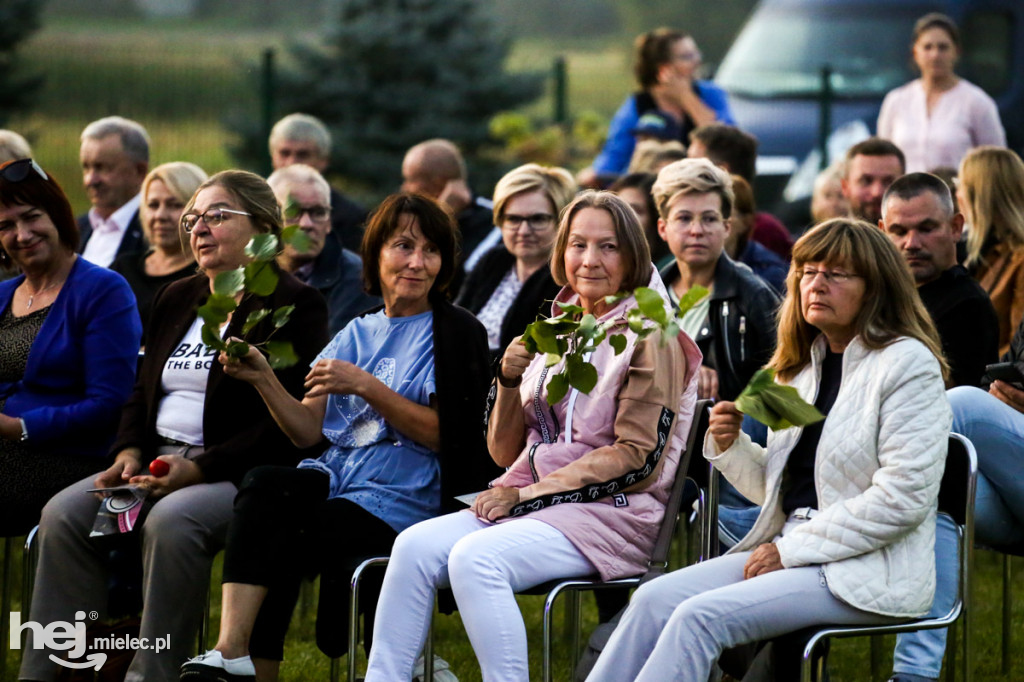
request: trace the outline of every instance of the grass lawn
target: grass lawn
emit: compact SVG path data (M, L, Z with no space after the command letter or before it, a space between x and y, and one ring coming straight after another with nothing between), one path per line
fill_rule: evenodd
M6 126L28 137L35 155L66 189L76 214L88 209L88 200L81 187L78 153L80 131L90 121L114 113L141 121L152 137L152 165L177 160L196 162L210 174L234 166L229 150L236 138L223 122L230 113L261 111L259 62L264 49L275 48L279 65L288 64L287 41L296 38L312 38L308 35L173 22L153 24L52 21L26 44L22 57L34 72L47 78L32 112L15 117ZM510 69L550 72L556 55L565 55L568 68L570 114L591 110L609 118L632 87L628 61L629 39L590 40L562 44L551 41L520 41L509 56ZM543 121L552 117L551 83L547 94L524 110L529 116Z
M976 558L972 623L974 628L974 677L979 680L1007 679L1014 680L1024 679L1024 643L1019 642L1024 619L1024 566L1018 558L1013 560L1015 572L1012 584L1017 597L1012 616L1012 631L1016 641L1012 650L1013 667L1010 675L1004 678L1000 674L1001 599L1000 558L996 553L978 551ZM288 636L282 678L285 682L302 682L329 679L329 660L317 650L314 641L315 603L305 614L298 608ZM476 661L457 614L435 617L435 652L449 662L460 682L479 682L481 678ZM837 640L832 647L830 669L833 682L862 682L869 679L869 642L865 639ZM541 679L541 615L544 597L520 597L519 601L526 622L530 644L531 680ZM570 642L558 640L555 653L555 680L568 681ZM211 577L213 603L210 643L216 638L220 601L219 584L220 558ZM887 679L891 666L892 637L882 645L883 661L879 681ZM592 598L584 597L584 628L587 633L597 621ZM8 652L8 677L0 679L12 679L19 659L19 652ZM14 556L14 585L20 585L20 566L21 552L19 547ZM20 589L15 587L12 610L21 610ZM557 608L555 633L562 633L562 608ZM387 623L377 623L380 630L387 629Z

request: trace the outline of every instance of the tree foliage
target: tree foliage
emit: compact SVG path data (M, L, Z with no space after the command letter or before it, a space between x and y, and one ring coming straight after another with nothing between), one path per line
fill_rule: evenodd
M278 73L274 89L276 113L304 112L318 117L330 127L334 141L332 170L381 193L398 185L402 156L409 147L428 138L443 137L455 141L470 158L487 140L490 117L538 97L542 79L537 75L507 73L504 65L510 42L498 29L485 3L474 0L339 0L337 20L320 45L296 44L290 49L290 67ZM234 126L243 135L244 145L237 150L240 162L256 166L266 155L266 133L250 118L245 126Z
M40 15L44 2L40 0L0 0L0 127L4 126L14 113L24 110L30 105L32 96L41 85L43 80L41 76L27 73L17 53L19 46L40 28Z

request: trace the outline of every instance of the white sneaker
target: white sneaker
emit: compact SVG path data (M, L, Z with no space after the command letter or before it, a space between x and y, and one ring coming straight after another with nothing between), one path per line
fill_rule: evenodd
M254 666L249 656L231 659L224 659L220 651L213 649L182 664L179 679L183 681L194 682L252 682L256 679Z
M457 678L449 668L449 664L436 654L433 658L434 682L458 682ZM413 678L414 682L420 682L424 677L424 657L420 656L414 665L413 674Z

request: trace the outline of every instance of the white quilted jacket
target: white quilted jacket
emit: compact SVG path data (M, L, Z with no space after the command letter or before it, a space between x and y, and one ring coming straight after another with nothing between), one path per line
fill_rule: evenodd
M916 617L928 613L934 596L934 519L952 419L938 362L921 342L904 337L879 350L870 350L857 338L845 349L840 390L822 430L815 462L815 481L820 513L776 541L784 567L822 564L829 589L839 599L862 610L897 617ZM747 551L778 536L785 521L779 493L785 464L803 429L796 427L769 434L767 449L755 444L743 433L729 449L719 454L709 433L704 444L704 454L742 494L763 508L752 530L730 551ZM808 403L816 400L825 339L819 336L812 348L812 362L795 376L791 383Z

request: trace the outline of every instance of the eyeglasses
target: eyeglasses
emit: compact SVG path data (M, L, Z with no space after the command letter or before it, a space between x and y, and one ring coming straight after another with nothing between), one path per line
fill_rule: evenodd
M219 227L224 221L230 219L231 215L252 216L247 212L223 208L211 208L201 214L190 213L182 215L180 222L182 227L186 233L192 233L201 218L209 228L214 228Z
M507 214L502 217L502 226L507 229L512 230L516 230L525 222L531 231L538 231L550 226L554 219L553 214L541 213L524 216Z
M311 220L315 222L321 222L327 220L330 216L330 208L322 205L317 205L305 207L294 204L288 208L285 216L287 220L297 222L301 220L303 214L308 215Z
M10 162L0 168L0 177L9 182L14 183L18 183L24 181L28 176L30 172L34 170L44 181L49 180L48 176L38 164L31 157Z
M809 282L814 280L816 276L820 274L824 279L827 284L843 284L854 278L860 278L860 275L838 271L819 270L814 268L805 267L799 270L800 280Z
M723 217L717 213L707 213L700 215L688 214L684 213L670 219L672 223L682 226L685 229L690 229L695 223L699 223L703 228L707 229L712 228L723 223Z

